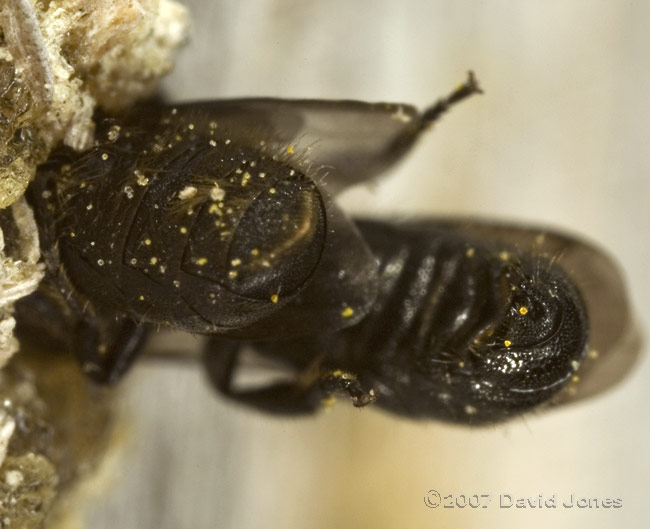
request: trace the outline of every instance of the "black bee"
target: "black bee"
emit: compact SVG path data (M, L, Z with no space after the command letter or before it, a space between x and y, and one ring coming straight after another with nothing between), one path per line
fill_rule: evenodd
M459 227L428 221L401 224L376 221L350 221L330 198L341 189L373 177L404 155L419 136L452 105L480 91L472 73L464 84L421 114L409 105L261 99L204 102L172 106L144 104L122 117L99 116L95 146L81 155L61 148L40 169L27 194L35 212L48 274L47 283L23 311L23 327L54 320L50 326L77 355L85 372L95 381L109 384L119 379L141 349L149 328L156 324L213 336L203 357L210 377L221 392L266 411L292 413L311 412L332 394L344 391L358 407L373 402L396 413L474 423L503 419L547 401L573 378L588 349L589 315L581 291L553 259L506 241L477 237ZM238 390L232 383L243 341L250 341L257 353L285 362L297 372L294 380L252 390Z
M629 320L628 303L617 267L600 249L552 231L468 220L445 221L429 219L398 223L359 219L355 223L379 261L379 293L368 315L359 323L336 332L286 340L244 342L212 337L202 356L216 390L237 402L273 413L296 414L311 413L337 392L347 393L356 407L372 402L389 411L413 418L436 418L471 425L508 419L543 403L558 404L598 393L618 382L629 371L639 347ZM260 387L239 387L239 374L246 371L246 355L252 353L289 368L289 378Z
M324 395L339 387L349 392L355 405L360 406L376 398L379 406L411 417L433 417L456 421L494 421L545 402L573 377L586 351L589 324L581 295L561 271L539 257L530 254L512 255L498 246L475 241L429 221L392 225L378 221L357 221L358 228L380 262L379 293L369 314L358 324L333 334L281 342L273 341L255 344L257 350L274 358L286 358L296 370L305 373L291 383L234 395L269 410L313 409L318 406ZM231 343L230 358L221 351L207 353L206 362L217 386L227 393L239 346ZM318 363L317 375L308 378L314 362Z

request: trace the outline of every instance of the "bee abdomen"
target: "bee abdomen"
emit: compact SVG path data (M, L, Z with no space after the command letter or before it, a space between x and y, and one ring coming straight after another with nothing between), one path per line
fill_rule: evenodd
M356 363L348 368L365 374L364 382L378 392L377 404L410 416L432 416L450 420L475 423L503 419L544 402L571 378L585 352L588 333L587 315L580 294L560 270L541 257L467 239L452 230L439 230L433 222L396 226L364 221L358 225L381 263L381 291L372 313L359 325L344 332L345 348Z
M364 336L368 342L367 351L384 351L385 356L399 356L399 351L408 350L422 370L442 362L447 362L458 356L479 331L491 325L499 315L500 308L496 299L494 271L485 248L473 246L466 241L443 232L428 231L425 238L417 230L398 228L361 221L359 226L381 263L381 290L370 317L364 324Z

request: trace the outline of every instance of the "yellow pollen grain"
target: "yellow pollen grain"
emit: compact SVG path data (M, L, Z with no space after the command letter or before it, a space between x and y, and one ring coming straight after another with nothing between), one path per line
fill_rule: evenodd
M145 186L149 183L149 179L139 170L135 169L134 173L136 176L137 180L137 185L141 186Z
M150 260L150 264L153 265L155 265L157 262L158 261L156 257L152 257Z
M231 271L230 270L228 275L230 279L234 279L238 276L238 272L234 270Z
M509 260L510 256L510 253L506 251L502 251L501 253L500 251L499 258L504 261L505 261Z
M147 246L151 245L152 242L151 239L147 238L144 242Z
M84 189L86 187L86 183L84 182L82 182L79 187L80 189Z
M119 136L120 128L121 127L116 125L112 127L111 128L107 134L107 139L110 141L115 141Z
M187 185L183 190L181 190L178 194L178 196L180 200L186 200L194 197L197 195L198 189L194 186Z
M187 228L183 226L181 227L180 228L180 233L185 234L187 233Z
M231 261L231 265L235 267L240 265L241 263L241 259L237 258L236 258Z
M505 340L504 343L505 347L510 347L512 344L513 343L509 340Z
M466 257L472 258L475 254L475 249L473 248L467 248L466 252L465 253Z
M292 145L288 145L286 149L287 153L292 154L294 153L294 147Z
M207 264L208 260L207 258L203 257L196 259L196 264L200 266Z
M528 311L527 307L523 306L522 305L519 309L519 313L522 315L526 315L528 312Z
M276 189L274 188L270 188L269 191L270 194L274 194L276 193Z
M354 314L354 309L350 307L347 307L342 310L341 315L344 318L348 318L353 316Z
M259 249L255 248L251 250L251 255L255 256L259 255Z
M279 296L276 294L272 294L274 295L271 295L270 299L272 303L278 303L279 299Z
M459 367L462 368L466 365L465 364L463 361L460 361L458 364Z
M213 147L215 147L217 145L216 141L211 139L210 141L209 139L209 145Z
M140 295L139 298L140 301L144 301L144 299L145 299L143 295Z
M108 155L107 153L103 153L101 157L104 161L108 159Z
M356 376L352 373L339 369L338 369L331 372L331 376L345 380L356 380Z

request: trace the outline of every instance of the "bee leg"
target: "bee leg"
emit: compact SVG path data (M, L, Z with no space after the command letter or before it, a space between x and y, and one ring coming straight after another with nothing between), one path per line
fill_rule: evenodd
M124 316L116 318L91 317L87 316L79 321L74 334L73 349L86 375L94 381L101 384L111 384L117 382L131 365L144 344L148 333L148 327L140 324L128 317Z
M333 399L337 393L343 393L348 395L355 407L363 407L376 401L376 394L374 389L364 390L360 383L355 375L347 371L339 369L324 372L321 376L319 383L322 392L328 396L328 401Z
M275 383L256 389L241 390L234 387L233 380L238 368L241 345L238 341L214 340L209 341L203 355L203 361L209 378L215 389L221 394L237 402L264 412L282 415L302 415L314 413L321 406L322 396L317 385L306 386L295 382L287 382Z
M57 290L42 284L37 291L17 303L16 308L17 323L16 332L22 347L46 351L50 354L57 352L73 352L87 376L97 383L110 384L118 381L130 366L144 344L147 335L148 327L137 323L125 316L119 318L95 315L79 310L71 310L77 307L66 301Z
M422 123L431 124L435 122L454 105L474 94L479 94L483 93L472 71L469 71L467 80L447 96L438 100L436 103L424 111L421 116Z
M215 388L223 395L238 402L265 412L288 415L299 415L313 413L322 406L333 402L335 394L342 393L347 394L356 408L372 403L376 398L374 390L364 391L356 376L349 372L339 369L321 371L317 363L305 368L291 381L275 383L258 389L240 390L233 387L233 380L237 371L241 350L241 343L235 341L211 339L205 351L203 358L208 375Z

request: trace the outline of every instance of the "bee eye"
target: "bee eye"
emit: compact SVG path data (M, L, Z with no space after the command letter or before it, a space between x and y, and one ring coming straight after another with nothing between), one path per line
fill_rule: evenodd
M324 207L319 190L309 179L284 179L261 193L253 200L240 221L234 234L229 250L228 262L230 267L228 274L230 290L242 296L259 299L268 299L273 295L290 294L302 287L319 263L325 239L326 227Z

